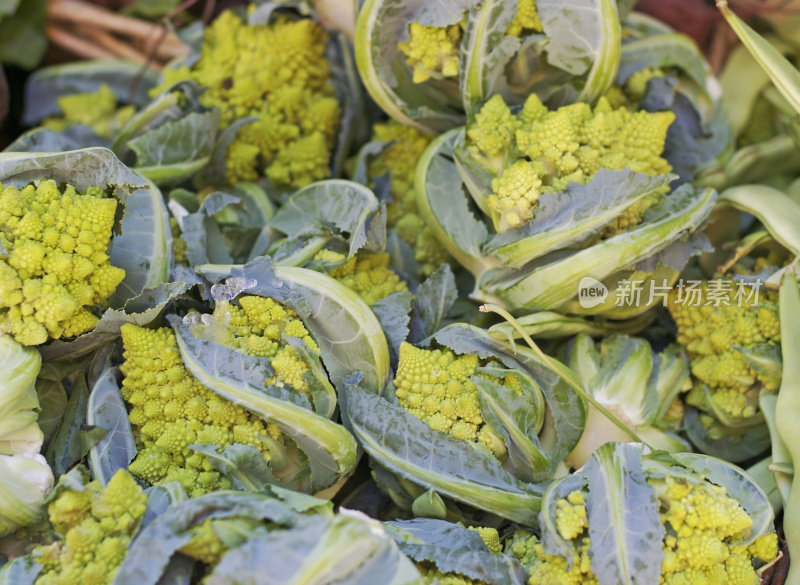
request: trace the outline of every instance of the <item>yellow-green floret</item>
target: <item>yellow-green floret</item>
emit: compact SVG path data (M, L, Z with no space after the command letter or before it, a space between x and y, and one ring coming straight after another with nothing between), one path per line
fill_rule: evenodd
M61 116L48 118L41 122L43 126L62 133L70 126L77 124L88 126L99 136L103 138L112 138L132 117L137 109L133 106L119 106L116 96L107 84L102 83L96 92L70 94L60 97L57 101L62 113Z
M130 409L129 416L140 451L129 468L134 475L151 484L175 480L181 483L190 495L195 496L230 487L229 481L216 471L205 456L190 449L191 444L212 444L224 448L233 444L249 445L258 449L266 460L270 461L270 446L283 439L278 428L220 397L200 384L189 372L183 364L174 334L170 328L151 330L125 323L121 329L124 351L122 396ZM230 335L226 343L246 354L270 358L274 374L265 384L284 386L303 392L308 391L305 375L309 367L285 341L285 335L303 339L311 351L318 353L318 348L295 313L270 299L244 295L237 306L223 301L216 304L215 315L221 326L228 327Z
M227 176L230 183L267 177L275 186L297 188L329 177L331 155L340 124L340 106L331 83L330 67L326 57L327 35L323 28L310 19L293 20L282 17L267 25L248 25L232 12L226 10L206 30L201 59L190 69L165 70L165 87L182 80L190 79L207 88L199 100L203 106L220 109L220 127L225 128L242 117L257 116L260 120L244 125L227 151Z
M588 183L600 169L620 170L626 168L651 175L667 174L672 168L662 156L667 131L675 116L670 112L632 111L623 107L615 109L603 97L593 109L585 103L576 103L550 111L534 93L527 100L519 114L513 115L501 96L494 96L483 107L468 130L469 151L475 160L498 176L492 182L492 192L487 202L492 213L496 229L500 232L520 226L533 217L540 194L562 190L571 182ZM628 230L641 222L645 212L658 202L663 193L637 201L608 227L604 235L608 236ZM518 159L507 164L506 159L513 150Z
M740 288L736 282L719 280L706 282L693 289L673 289L668 298L668 308L677 326L677 341L686 347L694 380L693 388L686 397L688 402L702 408L708 408L706 395L713 401L713 410L735 418L746 418L756 414L760 390L777 391L781 380L765 371L754 369L736 347L747 349L756 346L773 347L780 343L780 323L776 304L762 290L757 303L753 288L746 286Z
M406 58L407 64L413 68L413 83L422 83L431 79L440 79L457 77L459 73L459 63L461 43L465 27L465 20L446 26L437 26L423 25L418 22L411 22L408 27L408 41L398 43L398 49ZM542 26L534 0L519 0L516 14L505 34L518 37L543 31Z
M49 505L48 510L50 522L60 539L48 545L37 547L33 552L34 559L44 567L36 580L36 585L106 585L111 582L119 566L124 559L131 540L147 508L147 498L142 489L126 470L118 470L103 489L97 481L87 484L82 491L66 489Z
M395 292L401 292L408 291L407 284L389 267L390 257L389 253L359 253L347 260L344 254L328 250L324 250L315 255L315 260L323 260L333 262L344 262L328 272L330 276L359 295L364 302L371 305Z
M431 140L430 136L425 135L415 128L405 126L395 121L373 125L373 139L390 144L372 160L369 169L369 176L373 180L388 173L391 183L392 200L387 207L387 226L394 229L401 239L413 249L422 275L429 275L449 259L446 249L440 245L425 221L419 214L416 189L414 183L417 164L419 159Z
M110 264L108 251L117 212L117 200L106 196L100 188L89 188L83 195L67 184L62 190L51 179L21 188L0 185L0 332L10 333L22 345L39 345L49 340L76 336L93 329L98 321L92 310L107 300L125 276L125 271Z
M481 364L478 356L467 354L458 356L449 350L430 350L418 348L405 342L400 345L398 369L394 382L399 405L434 429L460 440L483 443L499 458L503 458L507 452L504 440L486 425L481 413L477 388L470 378L475 375L486 376L476 371ZM502 379L492 378L516 390L520 382L513 374Z
M777 535L773 532L758 538L749 546L736 545L736 541L749 535L753 520L736 500L727 495L725 488L706 482L690 483L682 479L667 477L663 478L648 478L658 500L660 518L666 533L662 543L663 557L659 585L758 585L759 581L753 562L770 562L777 554ZM572 543L575 558L570 568L567 558L547 554L534 535L515 537L511 549L514 555L529 570L529 585L573 585L596 584L597 580L590 567L588 523L583 491L575 491L557 502L556 515L556 528L560 536Z

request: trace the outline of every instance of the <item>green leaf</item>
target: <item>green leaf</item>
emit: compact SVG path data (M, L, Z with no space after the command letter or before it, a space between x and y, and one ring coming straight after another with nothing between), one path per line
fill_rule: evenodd
M288 530L259 533L240 546L228 552L206 578L207 585L227 585L234 583L254 585L263 581L265 575L269 575L271 585L292 585L333 583L344 585L373 585L377 583L389 585L422 585L422 580L412 562L402 555L395 544L382 529L379 523L357 512L344 511L331 519L315 518L307 520Z
M770 436L766 424L761 424L739 428L726 427L718 422L704 424L704 418L708 418L694 408L687 408L683 422L683 427L686 435L697 450L709 455L735 463L743 463L763 454L770 446Z
M61 424L68 401L67 395L63 385L60 380L50 380L39 377L36 382L36 388L38 396L40 410L37 422L44 435L44 445L46 446Z
M265 420L274 423L288 436L294 440L306 456L311 473L309 489L313 492L329 487L352 470L356 462L356 442L344 427L314 413L305 397L292 389L264 385L264 381L269 377L267 360L245 355L217 343L195 337L187 324L175 316L171 321L183 362L194 377L203 385L225 399L243 407Z
M126 469L137 453L136 443L131 428L127 413L113 369L107 367L95 384L89 397L87 409L87 424L103 429L107 431L97 444L93 446L89 454L89 463L93 477L105 486L117 470Z
M538 201L534 218L519 228L508 230L491 238L484 248L485 252L499 259L505 267L520 268L529 262L550 252L571 247L596 237L610 223L636 202L665 188L675 179L675 175L662 175L650 176L627 169L619 171L600 169L588 184L570 183L564 191L543 194Z
M315 183L294 193L281 207L270 222L270 226L290 236L313 225L332 226L340 233L347 234L350 257L367 244L370 225L379 209L380 205L374 194L369 188L354 182L342 180L328 180ZM375 251L382 251L385 245L385 237L382 242L377 242Z
M796 112L800 114L800 73L778 50L731 11L728 7L726 1L718 2L718 7L727 21L744 45L767 73L775 86L792 106Z
M238 203L239 199L234 195L221 191L214 191L203 200L199 210L184 217L182 221L182 236L187 245L187 257L190 267L208 263L229 264L233 260L229 253L225 244L221 230L214 218L215 214L227 206Z
M524 525L535 525L542 491L539 487L522 482L503 469L499 461L487 452L479 449L472 443L455 439L448 435L434 430L411 414L377 395L347 384L343 393L343 416L364 449L383 467L428 489L432 488L443 495Z
M36 579L44 567L26 555L15 558L10 562L0 567L0 585L34 585Z
M122 60L100 61L95 60L70 63L39 68L27 79L25 91L25 106L22 117L22 123L26 126L35 126L47 117L56 116L63 113L57 101L62 96L81 93L92 93L98 91L102 84L106 84L121 102L143 107L150 102L149 91L158 84L158 73L153 69L143 69L139 64Z
M621 39L622 35L616 0L572 0L566 4L563 0L537 0L536 5L545 32L548 38L547 49L547 59L549 63L573 75L589 74L578 98L579 101L594 102L610 88L616 75L619 64Z
M383 525L399 545L401 551L418 563L425 562L433 563L440 572L457 574L487 585L523 585L525 581L525 572L516 560L510 556L490 553L477 530L471 530L461 525L436 519L413 519L415 520L387 522Z
M215 468L231 481L233 489L252 491L263 491L266 484L272 484L278 481L274 476L263 454L256 448L250 445L232 444L220 452L218 445L200 444L189 445L191 450L204 454Z
M582 471L588 482L588 497L586 503L588 517L592 572L597 576L599 582L629 585L647 585L658 581L663 557L662 544L665 532L658 513L659 506L652 488L646 481L641 465L642 449L640 445L608 443L597 450Z
M481 415L494 432L504 437L508 451L508 463L514 471L515 476L525 481L545 481L548 477L551 465L539 441L538 435L544 422L545 410L544 398L533 380L519 371L501 368L483 367L480 373L498 377L513 374L519 379L522 389L520 393L491 379L476 375L471 378L478 391Z
M447 515L447 508L443 499L433 489L429 489L421 495L414 499L411 506L412 514L416 517L422 517L444 519Z
M58 430L51 440L46 453L46 458L56 476L64 474L74 465L79 462L82 456L81 433L81 427L86 419L89 396L85 378L81 375L77 379L71 391L64 415Z
M581 278L588 276L601 280L626 267L646 259L666 247L674 241L698 228L707 217L716 199L716 193L710 189L696 192L689 188L681 188L670 195L637 227L627 232L618 234L586 248L574 252L546 257L524 271L496 270L483 275L479 283L480 288L487 293L497 296L514 311L553 310L576 296Z
M279 525L291 525L297 520L297 514L284 504L270 496L249 492L220 492L182 502L167 509L141 530L131 545L125 558L111 582L114 585L157 585L175 552L192 538L191 528L209 518L243 517L258 520L268 520Z
M480 274L487 269L498 264L483 258L482 247L488 237L488 232L483 222L477 219L469 207L470 199L463 191L462 180L453 158L453 148L463 130L456 129L433 140L418 161L415 180L417 202L420 212L436 238L460 264L474 274Z
M130 140L128 145L136 155L135 169L158 185L178 183L191 177L208 163L215 144L216 130L219 123L219 110L214 110L206 113L193 112L175 121L165 123Z
M465 111L470 112L479 107L493 95L500 92L509 93L504 79L506 66L520 47L520 39L505 33L516 15L517 3L504 0L487 0L478 4L467 21L461 44L462 52L459 75L464 107Z
M674 67L678 68L687 75L701 89L710 94L710 84L715 83L710 67L694 41L686 35L672 32L671 33L651 34L638 39L626 40L621 49L621 61L616 80L617 85L623 85L631 75L646 68L664 69ZM727 93L724 99L729 100Z
M441 328L448 314L458 297L455 277L449 264L443 264L422 283L418 286L413 299L411 320L408 341L412 343L417 343L427 338Z
M397 291L374 303L370 307L379 321L387 339L393 365L396 365L399 355L399 347L409 336L410 313L415 296L406 291Z
M47 0L26 0L19 3L15 13L8 17L0 18L0 63L6 63L30 70L38 65L45 53L48 45L45 29L47 17Z
M800 253L800 234L796 228L800 223L800 205L783 192L765 185L741 185L727 189L720 194L719 202L729 204L740 210L745 211L757 217L775 240L796 255Z

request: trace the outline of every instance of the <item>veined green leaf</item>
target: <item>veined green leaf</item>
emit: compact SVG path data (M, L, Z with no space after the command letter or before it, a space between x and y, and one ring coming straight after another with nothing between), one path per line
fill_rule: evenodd
M525 581L525 572L516 560L507 555L499 555L490 552L476 530L471 530L461 525L436 519L418 518L413 520L389 522L383 523L387 531L397 542L401 551L418 563L425 562L433 563L440 572L447 573L454 572L487 585L522 585Z
M87 424L104 429L106 433L89 452L89 463L93 477L105 486L117 470L126 469L138 452L125 405L122 399L113 368L106 368L95 384L89 396L87 408Z
M407 341L411 343L416 343L425 339L441 328L450 310L457 299L458 293L454 276L449 264L443 264L423 282L416 289L412 303L412 314Z
M647 482L641 465L642 449L640 445L608 443L596 451L581 472L588 481L588 495L586 503L591 543L591 567L599 582L629 585L647 585L658 581L663 557L662 544L665 532L658 513L658 504L653 490Z
M614 236L577 252L556 254L551 258L546 257L537 265L520 271L502 270L491 271L483 275L479 283L480 289L499 298L514 311L553 310L578 295L579 281L586 276L601 280L623 268L641 261L661 250L680 237L692 232L707 218L716 198L716 193L709 189L697 193L688 188L673 192L658 209L658 215L649 221L647 219L635 229Z
M548 38L547 57L549 63L573 75L582 75L588 72L585 83L578 97L578 101L594 102L610 88L616 75L620 60L621 29L616 0L571 0L567 2L560 0L537 0L536 4L544 30Z
M350 257L367 244L367 236L371 221L379 210L380 205L375 195L368 187L351 181L341 180L326 180L309 185L290 196L270 221L270 226L290 236L314 224L322 226L332 225L341 232L348 234ZM385 240L377 243L380 251L385 245Z
M460 63L460 87L463 98L464 111L470 112L504 87L497 80L504 75L506 66L520 46L519 39L506 33L509 26L516 15L517 3L504 0L486 0L478 4L468 18L462 40L462 57Z
M254 535L243 544L227 553L206 578L208 585L227 585L231 583L263 583L264 576L269 575L270 583L276 585L322 585L333 583L344 585L371 585L378 583L389 585L422 585L423 581L413 563L400 552L396 545L383 530L378 522L359 513L346 510L330 519L315 517L299 523L290 530L264 532Z
M796 111L800 115L800 72L773 46L729 9L725 0L721 0L717 4L724 17L747 49L765 70L776 87Z
M512 229L492 237L484 248L485 252L497 258L507 267L521 268L527 263L550 252L566 248L595 237L612 221L619 216L634 203L665 188L675 179L674 175L650 176L627 169L619 171L600 169L588 184L570 183L564 191L543 194L538 200L534 217L520 228Z
M263 385L268 376L265 372L265 360L243 354L217 343L195 337L189 326L177 317L171 319L183 362L191 373L199 382L225 399L250 411L263 419L274 423L285 433L294 440L306 456L311 470L310 489L316 491L329 487L352 470L356 462L356 442L344 427L314 413L306 399L306 407L293 398L297 393L292 390Z
M482 247L488 236L488 232L484 224L474 216L469 207L470 197L463 192L462 180L453 158L453 147L463 129L457 129L444 134L433 141L424 152L418 163L415 180L418 207L422 216L437 239L457 261L475 275L479 275L487 269L499 265L483 257Z
M617 83L624 84L632 74L648 67L657 68L678 67L688 75L697 86L710 93L708 86L711 81L712 73L706 61L695 42L687 36L679 33L672 33L651 34L639 39L628 40L622 45L620 67L617 76Z
M385 468L426 488L432 488L441 494L527 526L535 525L542 492L538 486L522 482L503 469L499 461L487 452L482 451L465 441L461 441L434 430L414 416L378 395L347 383L343 395L343 416L367 453Z
M112 581L112 585L157 585L176 551L188 542L192 537L191 527L209 518L227 518L237 516L259 520L264 519L283 526L293 525L299 516L290 507L274 497L250 492L217 492L209 495L188 500L167 509L139 532Z
M800 224L800 205L784 193L774 188L764 185L741 185L727 189L720 194L719 202L732 205L757 217L775 240L796 255L800 253L800 233L797 228Z

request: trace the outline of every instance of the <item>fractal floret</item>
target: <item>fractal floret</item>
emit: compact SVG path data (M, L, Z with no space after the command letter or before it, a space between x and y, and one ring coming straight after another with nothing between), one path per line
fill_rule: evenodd
M373 140L388 143L387 147L374 158L369 167L369 176L373 180L388 173L391 183L392 200L387 207L387 226L395 229L400 238L413 249L422 275L429 275L448 259L447 251L439 244L434 235L421 216L417 207L414 177L418 160L432 139L414 128L405 126L395 121L379 124L373 126Z
M36 581L36 585L65 585L79 583L95 585L105 585L111 583L118 568L127 554L128 548L147 509L147 497L131 475L123 469L116 472L104 488L96 481L83 486L82 490L66 488L49 504L48 511L50 523L59 539L51 544L36 548L33 552L33 559L44 567Z
M117 199L106 196L101 188L88 188L84 194L69 185L60 188L54 180L44 180L20 189L12 186L0 187L0 248L5 251L0 261L0 331L7 332L24 345L40 345L51 339L74 337L93 329L98 321L92 309L106 301L125 277L125 271L110 264L108 252L118 208Z
M214 393L194 378L183 363L174 332L169 327L152 330L125 323L121 328L124 352L122 396L130 408L129 418L141 447L136 459L130 465L131 473L152 485L176 480L193 496L231 487L230 482L213 467L205 455L189 448L194 444L209 444L224 448L236 443L257 448L268 462L271 458L270 449L280 448L283 438L277 426L265 421ZM305 374L310 367L285 340L286 336L301 339L311 352L319 353L318 347L294 312L268 298L244 295L237 305L218 301L213 316L220 327L228 331L227 344L248 355L269 358L274 373L264 384L308 392Z
M469 354L458 356L448 350L430 350L418 348L405 342L400 346L398 367L395 379L396 395L399 405L434 429L460 440L484 443L499 459L506 454L506 446L502 438L487 425L482 417L478 389L470 377L481 374L477 370L481 364L478 356ZM494 379L512 389L519 390L519 378L510 374L503 379Z
M557 481L549 488L543 504L542 525L546 527L540 543L533 535L520 535L507 547L528 569L531 585L589 584L610 585L617 582L616 571L623 571L627 550L610 551L603 535L615 533L619 539L629 530L636 530L638 559L645 564L636 571L643 581L671 585L702 583L710 585L756 585L760 582L756 569L776 558L778 551L777 535L771 528L771 508L765 494L751 478L733 465L700 455L682 454L673 458L661 452L644 453L641 446L609 443L599 449L577 474ZM637 510L637 528L628 525L610 509L618 506Z
M744 282L717 280L700 282L698 287L672 289L668 299L668 308L678 328L677 341L685 346L690 358L694 385L687 397L688 402L725 420L745 419L756 415L760 391L776 392L780 384L780 368L763 367L769 361L779 360L780 324L774 293L762 291Z
M356 293L366 304L371 305L395 292L408 291L408 285L402 281L397 273L389 267L390 259L389 253L372 253L362 252L348 259L342 254L327 250L323 250L315 256L315 260L342 262L327 274Z
M165 87L183 80L192 80L207 89L200 99L202 106L220 109L220 127L224 129L243 117L255 116L259 119L241 128L227 152L227 176L230 183L267 177L276 187L298 188L329 177L332 151L340 125L340 107L331 80L330 67L326 57L327 34L321 26L307 18L297 20L281 17L269 24L249 25L232 12L226 10L206 30L201 58L190 69L186 67L165 71Z
M58 97L58 104L62 112L61 116L47 118L42 122L42 126L59 132L63 132L72 125L82 125L90 127L99 137L109 139L115 136L118 131L132 118L136 111L135 105L119 105L116 95L107 84L102 83L96 92L70 94Z
M662 175L670 172L671 166L662 156L667 131L676 116L671 112L635 112L622 107L613 109L607 99L601 99L593 109L585 103L576 103L551 111L532 93L517 116L513 116L500 95L496 95L486 103L467 132L469 153L488 170L497 174L491 185L493 190L487 201L497 232L519 227L534 216L537 202L541 193L562 191L569 183L588 183L600 169L620 170L626 168L650 175ZM639 223L647 210L658 202L658 197L650 197L637 202L605 229L611 235L630 229ZM503 157L509 149L515 149L520 159L507 167Z

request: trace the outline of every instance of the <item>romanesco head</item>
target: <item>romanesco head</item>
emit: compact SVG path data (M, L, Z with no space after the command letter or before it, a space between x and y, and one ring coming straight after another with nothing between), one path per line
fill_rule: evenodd
M500 232L523 224L535 215L535 207L540 194L563 190L571 182L588 183L600 169L620 170L626 168L651 175L666 174L672 169L662 156L667 131L675 116L670 112L631 111L623 107L613 109L607 99L601 98L594 109L584 103L569 104L551 112L535 94L529 96L520 112L514 117L500 95L493 96L483 107L467 130L469 152L476 161L498 176L492 183L493 192L488 202L492 210L496 230ZM637 201L609 226L603 236L608 236L628 230L641 222L645 212L659 201L663 193ZM523 205L515 204L518 199Z
M476 369L481 365L478 356L467 354L458 356L449 350L430 350L418 348L404 341L400 346L398 368L394 382L399 405L434 429L460 440L483 443L499 458L506 456L506 446L503 440L486 425L481 413L477 388L470 378L475 375L482 375ZM499 383L508 384L505 380L494 378Z
M398 49L406 56L408 65L413 67L413 83L421 83L433 78L439 79L453 77L457 77L459 72L459 56L461 40L464 28L462 21L445 27L422 25L416 22L411 22L408 28L409 38L408 42L398 42Z
M61 96L57 101L62 113L62 116L46 118L41 125L59 132L63 132L70 126L77 124L88 126L100 137L110 139L132 118L136 111L134 106L119 106L116 96L107 84L102 83L96 92L78 93Z
M23 345L40 345L51 339L73 337L92 330L98 321L93 310L111 295L125 276L125 271L110 264L108 250L117 211L117 199L105 196L100 188L91 188L84 194L78 193L72 186L58 187L54 180L44 180L21 188L0 186L0 246L8 252L0 261L0 331L8 333Z
M414 183L416 167L419 159L432 139L414 128L405 126L393 120L385 123L375 124L373 128L374 140L390 144L370 162L369 175L372 181L388 173L391 183L392 200L387 207L387 226L394 229L401 239L413 249L422 275L429 275L450 258L446 250L438 242L427 224L419 214Z
M777 538L774 532L758 538L748 547L736 545L737 540L749 534L753 521L737 500L729 496L724 488L702 480L691 483L682 478L661 475L647 477L658 501L660 519L666 530L662 545L663 556L660 580L661 585L720 584L755 585L759 583L753 561L770 562L777 554ZM565 583L572 584L597 583L588 553L590 542L584 492L574 491L556 503L555 522L559 535L573 544L574 561L569 569L568 559L547 554L534 536L514 538L509 546L516 558L528 568L531 584L548 584Z
M167 69L162 89L178 81L193 80L207 89L199 100L203 106L220 109L220 127L225 128L242 117L255 116L260 119L244 126L228 149L226 161L228 181L253 180L265 175L277 187L298 188L330 176L330 158L340 124L340 107L331 82L330 66L326 57L327 33L311 19L292 20L282 17L266 25L249 25L231 11L225 11L206 29L201 58L191 68Z
M129 417L139 448L136 459L129 466L131 473L150 484L178 481L193 498L215 490L231 488L230 482L211 465L206 456L188 448L193 444L212 444L224 448L234 444L249 445L259 450L266 460L270 461L270 446L283 439L278 428L219 396L199 383L183 364L174 333L168 328L151 329L125 324L121 329L124 352L122 395L129 409ZM216 304L213 317L230 334L224 342L244 354L270 358L273 374L264 384L289 387L298 392L309 392L306 377L309 366L286 341L286 337L295 337L303 341L311 352L319 353L319 349L294 311L268 298L246 295L239 298L238 304L221 301Z
M369 306L395 292L409 291L407 285L389 266L390 258L389 253L371 253L361 252L332 269L329 273L330 276L358 294ZM331 253L324 251L315 256L315 259L323 259Z
M108 585L125 557L129 545L147 509L147 497L131 475L124 469L116 472L104 488L97 482L91 482L81 491L66 488L48 507L50 521L61 540L34 549L33 558L44 567L36 581L37 585L80 583L94 585Z
M677 341L686 347L695 383L686 400L702 408L708 392L717 409L734 418L751 417L757 412L760 389L776 391L781 381L751 367L743 353L737 349L758 346L774 346L780 343L780 324L776 305L762 294L757 300L752 288L720 279L700 283L698 287L675 289L669 294L667 307L677 326Z

